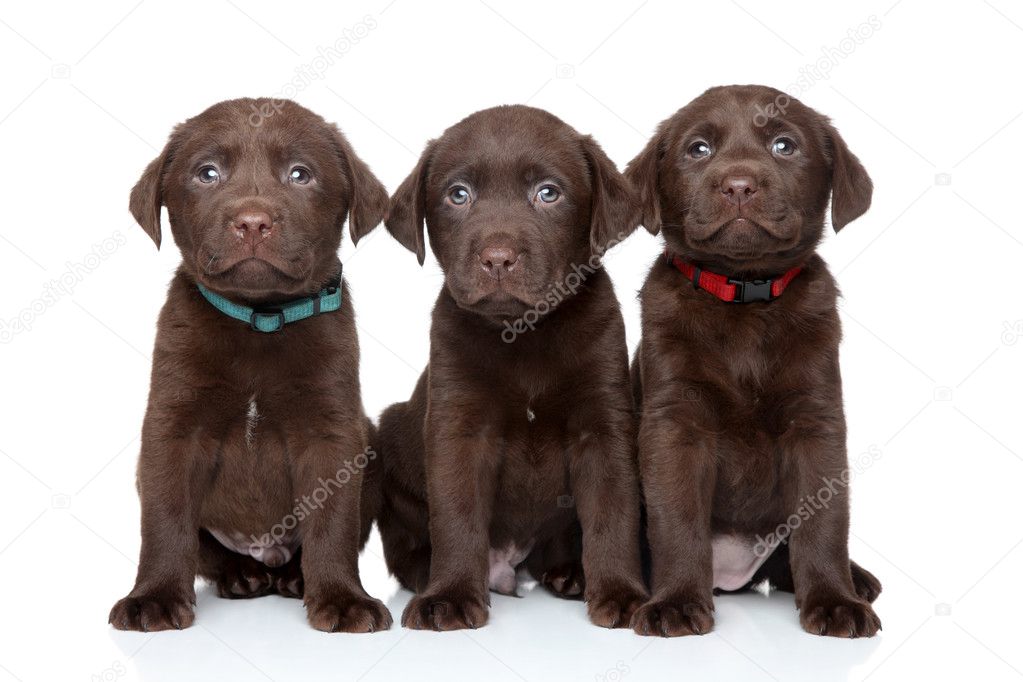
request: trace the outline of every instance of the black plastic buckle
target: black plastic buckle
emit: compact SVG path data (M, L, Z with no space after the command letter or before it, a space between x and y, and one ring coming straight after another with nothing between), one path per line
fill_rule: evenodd
M268 330L260 329L257 325L257 319L259 316L270 317L275 317L279 323L276 329L270 330L270 333L279 331L284 328L286 321L283 309L279 308L263 308L259 309L254 309L250 318L250 326L253 330L266 333Z
M771 292L772 280L754 280L750 281L734 280L729 279L729 283L736 287L736 294L733 302L741 303L760 302L766 302L771 300L772 296Z
M341 288L342 283L343 269L339 265L339 270L337 274L333 279L329 281L325 288L328 294L328 295L333 294L339 289Z

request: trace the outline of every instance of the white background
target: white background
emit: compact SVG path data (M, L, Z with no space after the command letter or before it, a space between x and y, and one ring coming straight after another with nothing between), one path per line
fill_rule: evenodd
M313 674L332 679L644 680L669 678L760 680L952 678L1011 679L1023 676L1020 619L1022 461L1019 388L1023 358L1019 150L1023 135L1023 96L1016 73L1023 57L1023 8L1007 0L953 4L910 0L840 4L682 3L661 0L588 3L378 0L317 3L121 1L5 4L0 11L0 265L0 321L22 318L31 330L5 335L0 350L0 614L0 680L304 679ZM831 116L875 181L874 208L821 247L844 292L842 356L851 456L875 452L854 482L852 555L881 578L885 589L876 606L885 628L874 640L826 640L801 632L790 595L719 597L715 633L670 641L589 626L582 604L557 601L536 589L520 600L494 596L490 626L474 632L326 635L308 628L300 601L275 597L232 603L200 589L195 627L162 634L117 633L106 624L108 609L133 585L139 540L134 475L156 317L179 254L169 239L160 253L127 213L128 191L175 124L221 98L277 94L326 47L354 30L363 36L295 97L337 123L391 191L408 174L426 140L475 109L518 101L546 108L598 139L621 167L639 151L657 123L711 85L752 82L787 88L823 56L830 73L800 90L803 101ZM426 360L429 311L442 279L432 257L423 268L380 227L356 249L347 241L341 251L359 317L364 404L374 418L388 403L406 399ZM636 292L661 246L641 229L608 259L634 348L639 336ZM398 617L409 597L386 573L376 536L362 558L363 581ZM873 16L880 27L841 56L842 41ZM64 279L66 290L44 303L47 282Z

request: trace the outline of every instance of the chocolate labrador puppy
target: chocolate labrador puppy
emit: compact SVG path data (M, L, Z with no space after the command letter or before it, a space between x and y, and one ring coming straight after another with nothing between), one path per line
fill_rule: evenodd
M483 626L488 620L489 590L514 594L517 568L524 562L537 579L563 597L584 595L592 622L609 627L628 625L632 613L646 598L639 565L639 489L634 457L635 426L623 322L611 283L599 260L604 251L638 227L639 209L632 189L596 143L547 112L523 106L505 106L474 113L428 144L419 162L391 199L386 228L423 263L425 254L424 221L432 249L446 276L433 311L430 361L410 400L387 408L380 421L379 449L384 465L384 499L379 521L388 566L405 587L418 592L401 617L406 628L447 630Z
M629 164L626 174L642 192L644 227L664 234L667 258L653 265L642 291L642 339L634 367L635 391L641 406L639 457L652 553L652 599L635 614L632 624L637 633L670 636L707 633L712 627L712 590L737 590L763 578L794 592L803 628L814 634L855 637L875 635L881 624L870 605L881 589L875 577L848 560L849 476L838 352L840 336L836 283L814 249L821 238L830 194L832 227L837 231L869 209L872 191L870 178L828 119L776 90L756 85L713 88L663 122L644 150Z
M346 217L354 241L378 225L388 205L386 191L335 126L291 101L237 100L220 103L175 128L163 152L150 163L130 195L130 212L158 246L161 242L160 207L167 206L173 236L183 256L158 322L148 409L144 420L137 482L142 508L141 556L135 588L114 606L108 620L118 630L157 630L188 627L194 620L194 580L197 574L213 582L221 596L244 599L273 592L304 599L310 624L319 630L363 632L389 628L388 609L365 593L358 576L357 555L367 535L376 500L368 497L360 520L362 480L375 461L360 397L358 345L350 296L337 254Z

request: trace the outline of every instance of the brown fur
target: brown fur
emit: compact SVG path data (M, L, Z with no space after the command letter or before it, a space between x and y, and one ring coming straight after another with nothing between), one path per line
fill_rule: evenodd
M652 600L637 612L632 623L636 632L669 636L708 632L713 625L711 539L716 533L767 537L828 480L848 469L838 353L840 332L835 281L814 249L821 237L830 192L833 228L840 229L868 209L873 188L866 172L827 119L794 100L776 117L757 116L783 95L760 85L711 89L665 121L644 150L630 163L626 173L643 195L645 228L663 232L668 250L712 272L745 279L775 277L800 264L804 269L776 301L744 304L726 303L699 289L662 258L652 268L641 293L643 336L634 366L636 393L641 402L639 454L652 554ZM759 574L794 592L803 627L813 633L840 636L872 636L881 625L870 604L881 588L872 575L850 563L847 547L849 517L847 488L842 487L829 506L801 525ZM734 178L752 179L754 192L738 208L725 192ZM786 156L772 150L779 136L791 138L797 152ZM703 141L713 152L694 159L694 144Z
M379 522L389 568L407 588L418 591L401 618L406 627L444 630L483 626L488 618L488 549L535 544L525 563L538 579L563 597L584 592L592 622L610 627L627 625L634 609L646 599L639 568L639 499L634 457L634 422L623 321L608 275L599 268L536 325L507 344L501 337L506 325L543 299L551 286L570 277L573 264L583 264L639 225L634 193L597 145L545 111L515 105L474 113L428 146L417 166L392 198L386 228L422 261L425 254L424 221L433 250L446 276L433 312L430 361L410 400L387 409L381 418L379 444L384 464L384 500ZM542 204L537 190L548 183L561 190L557 201ZM453 186L463 186L472 199L460 207L451 200ZM490 253L497 253L504 264L492 266Z
M212 581L221 597L249 597L274 592L304 599L311 625L323 631L371 631L390 627L387 608L365 593L358 576L357 556L378 501L368 485L360 519L360 494L363 472L359 469L298 525L302 549L286 564L273 568L219 544L207 528L260 537L294 511L296 498L311 494L366 450L370 428L360 403L358 344L348 286L342 283L342 309L290 324L277 333L260 333L214 309L198 292L196 281L240 304L263 305L314 295L341 270L337 254L346 217L354 240L378 224L386 208L386 191L334 126L290 101L256 127L248 119L254 110L271 104L266 100L236 100L218 104L176 128L163 152L149 166L131 193L131 212L159 247L161 240L160 211L166 205L182 261L158 321L149 403L143 427L138 483L142 512L142 545L136 586L110 612L110 621L117 629L156 630L187 627L193 623L194 579L197 574ZM240 217L263 214L271 219L270 230L259 236L238 226ZM310 170L312 181L301 186L288 180L295 163ZM205 185L197 174L207 164L218 168L221 180ZM246 439L246 422L251 400L260 415Z

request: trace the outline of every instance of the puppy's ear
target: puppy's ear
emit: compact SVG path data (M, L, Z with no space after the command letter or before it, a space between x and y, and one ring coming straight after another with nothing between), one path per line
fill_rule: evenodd
M381 221L387 209L388 196L386 189L369 168L355 153L350 144L340 130L335 129L342 162L345 167L351 186L352 195L350 199L348 220L350 233L353 243L357 244L359 240L374 229Z
M170 156L171 142L165 148L158 157L149 163L141 176L131 191L129 205L129 210L137 222L151 238L159 249L162 241L161 220L163 174Z
M624 175L631 182L638 192L641 209L641 223L650 233L656 235L660 230L661 226L660 203L658 192L660 162L662 154L663 124L640 153L628 163Z
M398 242L416 255L420 266L425 262L425 249L424 232L426 213L426 186L430 162L436 145L436 141L430 141L412 172L404 180L391 198L385 221L386 228Z
M591 177L592 188L590 242L592 253L600 255L632 233L638 227L640 220L640 209L638 196L635 190L592 137L583 135L582 144L587 160Z
M873 184L869 176L859 160L850 150L843 139L832 125L828 124L826 128L827 141L831 159L832 185L832 225L836 232L868 210L871 204Z

